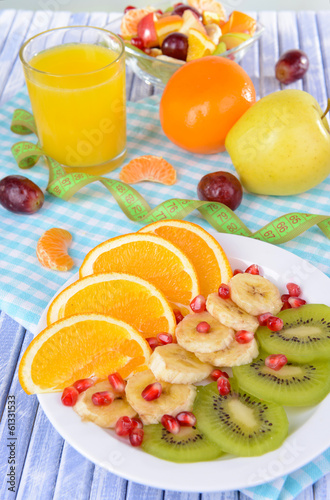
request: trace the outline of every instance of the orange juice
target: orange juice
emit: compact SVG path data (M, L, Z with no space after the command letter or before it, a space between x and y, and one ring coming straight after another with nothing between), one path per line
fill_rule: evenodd
M68 43L43 50L31 58L25 70L27 85L41 146L45 152L65 166L71 167L70 171L87 171L96 175L114 169L114 162L118 164L125 154L126 138L125 87L125 60L112 49L104 46L85 43Z

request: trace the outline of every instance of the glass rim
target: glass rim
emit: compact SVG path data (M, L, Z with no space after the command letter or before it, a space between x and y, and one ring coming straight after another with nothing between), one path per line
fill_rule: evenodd
M35 35L24 42L19 51L19 57L23 66L24 67L41 74L47 75L56 78L62 78L76 76L85 76L89 75L94 74L103 70L110 67L120 60L123 55L125 55L125 45L122 39L116 34L104 28L97 27L93 26L81 25L77 25L73 26L66 26L54 28L49 29ZM45 34L53 32L59 30L76 29L79 28L86 28L101 31L111 35L119 42L120 46L120 52L114 61L96 70L85 72L69 74L55 74L37 69L30 65L25 59L23 54L24 50L28 45L31 42L35 39ZM59 47L66 44L57 44L59 45L54 45L54 47Z

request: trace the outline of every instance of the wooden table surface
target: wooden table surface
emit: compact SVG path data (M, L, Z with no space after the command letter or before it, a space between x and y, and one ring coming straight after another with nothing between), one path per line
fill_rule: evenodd
M0 417L0 500L10 500L17 498L23 500L138 500L146 498L150 500L247 500L246 496L238 492L194 494L167 491L146 487L120 478L95 465L77 452L61 438L49 422L39 405L36 397L27 396L22 390L17 379L17 368L21 356L32 339L32 335L2 311L0 317ZM316 13L312 12L269 12L253 13L267 28L261 40L246 56L242 64L253 80L258 98L281 88L274 78L274 65L280 53L287 49L300 47L308 53L312 66L304 79L292 87L306 90L315 96L323 108L330 93L330 11ZM53 4L46 4L54 10L34 12L30 11L0 10L0 104L9 100L25 84L18 55L19 48L23 42L35 34L50 28L68 25L82 25L105 26L112 16L106 13L71 13L57 10L62 2L56 0ZM17 446L16 453L16 493L7 490L8 456L7 440L8 426L6 411L8 396L15 396L17 408L16 419ZM128 71L127 78L127 95L129 100L136 101L155 93L155 89L141 81ZM330 500L330 474L299 495L298 500Z

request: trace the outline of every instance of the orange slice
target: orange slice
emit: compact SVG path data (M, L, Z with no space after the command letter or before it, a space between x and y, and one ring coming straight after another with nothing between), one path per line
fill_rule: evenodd
M188 45L187 62L206 56L210 55L216 50L216 46L210 39L207 35L200 32L194 29L190 29L188 36Z
M138 232L153 233L166 239L178 246L189 258L196 269L200 284L201 292L206 298L211 293L217 291L220 283L228 283L232 276L232 271L227 256L217 240L201 227L191 222L178 220L169 220L165 221L160 221L146 226Z
M233 11L229 17L227 22L221 26L222 34L233 33L248 33L252 36L256 29L256 20L244 13L237 11Z
M47 317L48 325L58 320L75 314L94 313L105 314L126 322L135 328L146 338L154 336L162 331L174 334L176 323L175 317L171 308L163 293L150 283L138 277L120 273L111 273L88 276L77 281L68 287L55 297L48 310Z
M173 185L176 181L176 172L172 165L162 158L157 156L147 155L132 160L126 165L122 169L119 175L120 180L128 184L134 184L143 181L152 181L161 183L167 185Z
M67 250L72 241L72 236L68 231L58 228L51 228L43 233L43 234L38 241L36 251L39 262L45 267L59 271L68 271L73 267L74 263L73 259L69 255Z
M28 394L52 392L60 391L73 384L76 380L93 376L103 380L111 373L118 371L125 378L134 373L146 368L151 351L148 344L136 330L125 322L104 315L90 314L73 316L61 320L48 327L36 336L25 351L19 366L19 380L24 391Z
M224 9L221 3L215 0L188 0L188 4L196 9L203 14L204 11L206 11L215 13L219 16L221 20L226 20L226 14Z
M149 13L154 11L155 9L151 7L147 7L145 8L138 8L132 9L128 11L124 15L122 19L121 26L121 35L126 39L130 39L133 37L137 36L138 32L137 28L139 21Z
M181 309L183 313L187 313L190 302L200 292L199 283L196 271L190 260L178 247L167 240L157 236L149 234L133 233L111 239L99 245L89 252L85 258L80 269L80 276L84 277L92 274L110 272L122 272L134 275L149 281L162 291L169 302L174 303Z

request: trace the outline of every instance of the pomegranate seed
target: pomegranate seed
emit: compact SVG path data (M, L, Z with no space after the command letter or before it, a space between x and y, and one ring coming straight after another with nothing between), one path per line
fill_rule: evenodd
M159 333L157 336L157 340L159 341L160 345L166 345L172 343L173 343L173 337L171 334L165 333Z
M147 47L143 49L143 51L145 54L150 55L151 53L151 48Z
M299 286L297 284L293 283L288 283L286 286L290 296L295 297L299 297L300 293L301 295L301 290Z
M144 339L149 343L150 348L153 350L160 345L156 337L152 337Z
M173 434L177 434L180 430L180 425L177 419L175 417L166 414L162 416L161 421L162 424L165 429L169 432Z
M220 376L217 381L217 387L220 395L224 396L228 394L230 392L231 388L229 380L225 377L224 376Z
M97 392L92 395L92 401L94 405L99 406L107 406L111 404L114 400L114 396L112 392L108 391L104 391L100 392Z
M288 294L283 294L281 297L281 301L284 303L288 302L288 300L290 297L290 295Z
M144 48L144 43L142 39L138 37L133 37L130 41L131 45L132 45L141 50L145 49Z
M202 321L204 322L200 322L196 327L197 332L200 333L209 333L211 327L210 326L206 321Z
M141 420L142 419L137 418L133 418L131 419L132 421L132 429L138 428L141 429L143 428L143 424Z
M270 316L267 320L267 326L271 331L275 332L280 331L283 327L283 320L279 318L274 316Z
M193 312L197 313L204 312L206 309L206 300L204 296L202 295L198 295L191 301L190 306Z
M163 11L160 9L159 9L155 11L155 13L160 15L161 17L163 15Z
M130 5L128 6L124 9L124 14L125 14L129 11L137 8L135 7Z
M296 297L290 297L288 300L288 302L292 308L297 308L307 303L306 302L306 301L300 298Z
M143 390L141 394L143 398L147 401L152 401L159 398L161 395L162 391L162 387L160 383L158 382L154 382L156 383L150 384Z
M116 372L114 373L109 375L108 378L109 381L113 389L116 393L124 393L125 391L126 383L118 372Z
M229 299L230 297L230 290L229 286L225 284L221 284L218 290L218 296L224 299Z
M61 398L62 404L66 406L73 406L76 404L78 397L79 393L77 389L75 387L71 386L64 389Z
M211 374L210 376L212 380L216 381L222 376L228 379L229 377L229 375L225 372L218 369L214 369Z
M272 314L268 312L267 312L258 316L257 318L260 326L266 326L268 318L272 316Z
M182 411L184 412L180 412L176 417L176 418L180 425L181 426L191 427L195 425L196 423L196 419L195 415L191 412L187 411Z
M75 387L79 393L86 391L88 388L92 387L95 383L95 379L91 378L87 378L85 379L81 379L76 381L73 385L73 387Z
M275 354L268 356L265 360L265 364L267 367L272 369L276 371L280 370L282 367L286 365L288 360L286 356L282 354Z
M260 270L258 266L255 264L253 264L249 266L245 271L245 273L249 273L254 275L258 275L260 274Z
M175 310L173 311L176 319L176 322L177 324L181 322L184 318L184 317L180 311L179 310Z
M124 437L129 435L133 429L132 420L131 418L127 416L123 416L118 419L115 426L115 431L117 435Z
M235 269L233 273L233 277L234 276L238 274L243 273L243 271L239 269Z
M282 307L281 310L281 311L291 308L291 304L290 306L289 302L284 302Z
M131 433L129 436L130 444L135 447L139 446L142 444L144 435L144 430L140 428L135 428Z
M239 343L241 344L245 344L250 342L252 341L254 337L254 334L255 333L244 330L239 330L241 331L236 332L235 336L235 340Z

